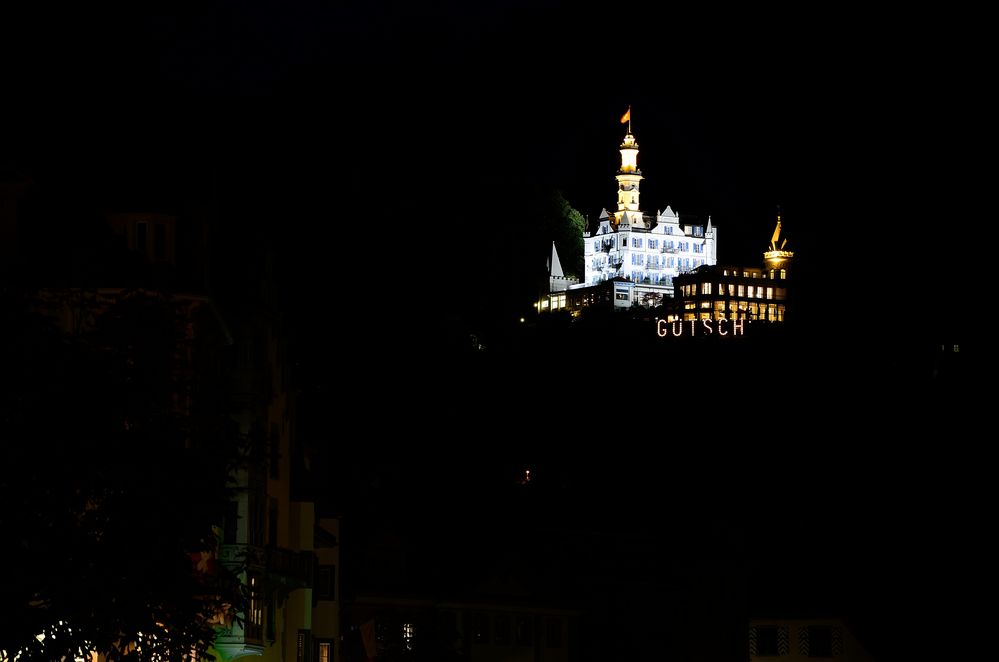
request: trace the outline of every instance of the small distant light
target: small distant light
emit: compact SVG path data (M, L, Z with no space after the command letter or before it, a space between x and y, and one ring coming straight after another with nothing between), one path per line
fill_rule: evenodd
M520 320L521 323L524 323L525 322L525 318L523 317L521 317Z
M953 345L953 351L954 353L958 353L959 351L959 346L960 345L957 344Z

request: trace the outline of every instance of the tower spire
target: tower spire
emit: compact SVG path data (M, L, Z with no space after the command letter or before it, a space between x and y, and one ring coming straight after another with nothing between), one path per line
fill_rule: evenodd
M644 225L644 218L640 209L639 196L639 188L640 182L643 178L637 164L638 145L631 131L631 106L621 118L621 123L628 123L628 130L620 147L621 159L621 166L616 176L618 183L618 199L617 212L615 216L615 224L620 224L626 216L629 220L629 225Z

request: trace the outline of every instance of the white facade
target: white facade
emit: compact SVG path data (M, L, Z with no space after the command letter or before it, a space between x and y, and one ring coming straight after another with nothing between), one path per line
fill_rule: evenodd
M645 214L640 210L639 185L642 177L637 165L638 144L629 130L621 146L622 165L616 177L618 181L618 205L615 214L602 210L596 231L584 233L584 252L585 282L579 286L590 286L619 276L634 283L633 302L644 305L653 305L661 302L663 296L671 297L673 293L672 278L678 274L705 264L712 265L717 263L716 239L718 234L709 217L706 225L681 224L679 217L668 207L654 216Z

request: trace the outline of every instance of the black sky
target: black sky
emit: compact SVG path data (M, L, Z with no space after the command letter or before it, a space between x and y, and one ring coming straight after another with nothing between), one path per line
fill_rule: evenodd
M936 218L957 220L973 213L968 196L981 182L960 155L973 146L976 115L975 39L959 37L971 24L962 17L895 16L842 6L827 13L768 12L756 8L729 13L683 7L584 8L553 2L434 3L416 8L406 3L218 3L198 11L76 9L56 17L28 8L5 19L4 66L7 93L4 157L80 179L115 194L153 186L152 199L213 185L248 205L244 220L273 231L270 219L280 213L281 232L294 251L365 204L401 226L407 213L476 214L478 210L446 208L440 179L460 174L478 205L516 208L517 187L529 183L560 188L573 206L592 218L613 202L620 114L632 105L644 172L643 203L650 212L669 204L683 212L712 216L720 229L722 260L753 261L767 240L777 205L783 208L789 238L828 267L848 256L844 248L878 241L887 230L899 249L878 254L876 261L900 267ZM509 199L491 197L499 188Z
M753 264L769 238L778 204L783 210L786 233L810 275L814 301L834 300L853 273L873 292L892 292L915 319L880 318L877 296L857 296L858 320L816 338L816 356L844 343L853 349L945 325L966 331L963 280L971 269L927 251L926 242L971 242L971 238L927 239L928 230L955 230L983 220L976 192L986 184L968 157L980 148L980 45L974 16L883 12L845 5L787 10L617 6L588 9L550 0L545 2L419 3L222 2L194 11L94 8L6 10L0 26L3 96L0 166L54 179L100 206L167 208L193 196L221 197L228 223L262 232L283 255L282 280L306 338L338 333L323 320L352 279L350 256L332 248L356 214L371 212L387 226L462 232L466 242L443 246L431 264L474 259L474 243L494 241L506 214L517 214L520 190L539 185L561 189L571 204L592 219L614 201L621 114L631 105L643 172L643 208L713 216L722 261ZM978 498L975 462L966 427L947 428L945 411L928 429L884 415L868 428L854 412L876 410L875 388L857 376L845 385L813 380L805 412L830 415L827 432L773 446L761 431L774 410L746 412L758 423L717 437L711 449L736 448L757 467L793 462L795 448L801 463L787 491L766 492L776 500L801 498L813 474L827 490L814 498L831 508L840 494L848 504L840 543L866 578L887 577L870 601L883 600L896 628L939 600L965 600L942 567L955 568L954 584L975 580L972 537ZM691 453L675 471L679 483L692 488L693 475L735 477L716 493L735 500L747 476L711 463L708 451ZM357 250L383 250L387 262L406 262L410 249L364 239L358 228ZM448 204L443 180L467 183L459 205ZM562 430L558 449L587 434L584 421ZM410 377L391 387L401 396L419 387ZM879 392L894 413L913 405ZM616 449L642 453L647 443L633 439ZM483 380L491 398L507 397L500 386ZM692 437L702 433L691 424L679 429ZM428 268L427 279L449 276ZM579 468L585 477L601 462Z

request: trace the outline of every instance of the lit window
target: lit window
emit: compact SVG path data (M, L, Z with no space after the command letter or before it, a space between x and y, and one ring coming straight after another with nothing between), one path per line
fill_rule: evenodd
M773 288L771 287L767 287L766 290L766 298L769 299L773 299Z
M754 294L755 286L751 285L749 286L748 287L748 296L749 298L753 298ZM740 288L741 290L741 285Z
M260 640L263 634L263 602L260 587L260 582L257 577L251 577L249 583L249 596L250 598L247 616L245 623L244 632L247 639Z
M412 644L414 633L414 627L412 623L403 623L402 628L402 636L406 650L412 650Z
M319 643L318 654L318 662L332 662L331 657L331 644L327 642L322 642L324 643Z
M770 279L774 279L775 274L775 270L774 269L770 269L769 273L769 277Z
M782 279L786 279L786 269L781 269L780 272L780 278Z
M712 294L712 283L708 282L704 282L703 284L702 282L702 294Z
M738 296L740 297L744 297L745 295L745 285L739 283L738 288Z

